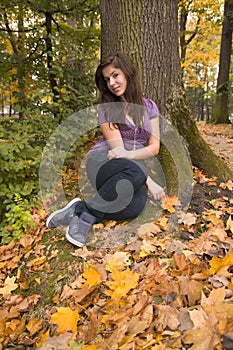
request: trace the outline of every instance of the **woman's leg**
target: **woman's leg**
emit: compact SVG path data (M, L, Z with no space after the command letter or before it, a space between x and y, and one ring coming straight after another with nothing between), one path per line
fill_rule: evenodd
M88 212L95 216L99 220L113 218L124 219L138 216L145 206L147 199L146 182L147 176L145 168L140 163L129 160L129 159L122 158L120 159L116 159L110 160L104 163L97 172L95 184L97 192L90 202L86 203L86 205ZM90 162L86 170L92 174L92 168Z
M66 239L77 246L82 247L85 243L89 232L93 224L99 222L104 219L124 220L133 218L139 215L144 209L147 199L146 181L147 176L142 167L135 162L123 158L121 159L114 159L106 162L101 166L96 174L95 184L97 191L96 195L88 202L81 202L76 204L75 212L76 216L71 221L67 230ZM90 167L91 174L93 174L93 169Z

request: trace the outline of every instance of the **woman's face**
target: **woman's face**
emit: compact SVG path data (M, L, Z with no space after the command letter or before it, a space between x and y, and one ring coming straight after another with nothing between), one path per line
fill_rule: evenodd
M102 73L104 78L107 83L107 86L110 91L114 94L119 97L123 96L126 90L127 85L127 81L126 77L124 73L121 69L117 68L116 68L111 64L103 68Z

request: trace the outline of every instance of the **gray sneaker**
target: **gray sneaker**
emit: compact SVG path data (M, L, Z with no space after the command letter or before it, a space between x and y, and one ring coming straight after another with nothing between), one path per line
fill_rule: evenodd
M89 231L90 231L93 225L96 221L96 218L90 214L86 212L83 212L80 217L76 216L74 216L70 222L69 226L67 227L66 236L67 240L71 243L79 247L83 247L85 245Z
M55 228L61 225L67 226L69 225L72 218L74 217L75 213L75 207L78 201L82 201L81 200L80 198L74 198L73 200L69 202L66 206L52 213L48 218L46 222L46 226L51 229Z

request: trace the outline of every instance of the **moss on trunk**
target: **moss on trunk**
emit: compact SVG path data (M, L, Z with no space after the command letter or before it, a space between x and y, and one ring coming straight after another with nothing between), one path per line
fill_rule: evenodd
M186 99L185 95L182 89L177 86L173 86L171 90L171 94L169 100L168 98L167 107L169 111L170 118L180 134L184 139L187 145L191 159L193 165L201 169L210 176L215 176L221 181L226 181L233 178L233 172L228 167L211 149L205 141L201 136L199 131L194 120L191 115Z

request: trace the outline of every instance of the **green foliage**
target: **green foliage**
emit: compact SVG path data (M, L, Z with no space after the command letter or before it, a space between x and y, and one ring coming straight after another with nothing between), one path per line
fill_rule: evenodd
M39 190L38 179L38 170L43 148L49 135L57 124L51 116L44 116L43 124L39 116L33 116L24 120L15 119L11 120L7 118L1 119L0 130L0 152L1 156L0 161L0 216L1 220L0 227L0 235L6 235L5 226L11 226L15 229L9 232L9 237L19 237L25 227L26 220L30 225L30 208L35 201Z
M69 114L90 104L93 100L95 92L94 79L94 71L98 61L100 44L100 29L98 7L100 3L96 0L81 1L63 0L59 2L53 1L35 0L28 2L24 0L20 2L14 0L10 3L4 0L3 6L4 16L0 17L0 25L3 29L0 33L1 40L0 69L0 89L2 98L0 102L0 107L7 107L12 106L14 110L25 113L29 110L39 108L46 113L50 112L61 121ZM49 17L51 21L51 29L46 25Z
M35 0L30 1L2 0L0 7L2 11L0 18L0 36L1 40L0 49L0 91L1 95L0 114L4 107L12 108L15 112L20 112L20 118L0 118L0 236L4 242L14 238L18 238L32 223L31 213L30 209L38 199L39 185L39 171L42 152L50 136L60 123L72 114L85 108L93 103L95 96L94 72L99 59L100 37L99 10L99 0L63 0L59 1ZM63 134L59 135L57 142L63 144L68 137L69 130ZM72 158L67 151L67 161Z
M26 231L32 229L36 225L33 219L31 214L30 207L32 204L27 199L23 199L17 192L13 199L11 204L7 205L4 224L6 225L2 230L1 234L2 238L2 243L6 244L10 242L12 238L17 240L23 236Z

